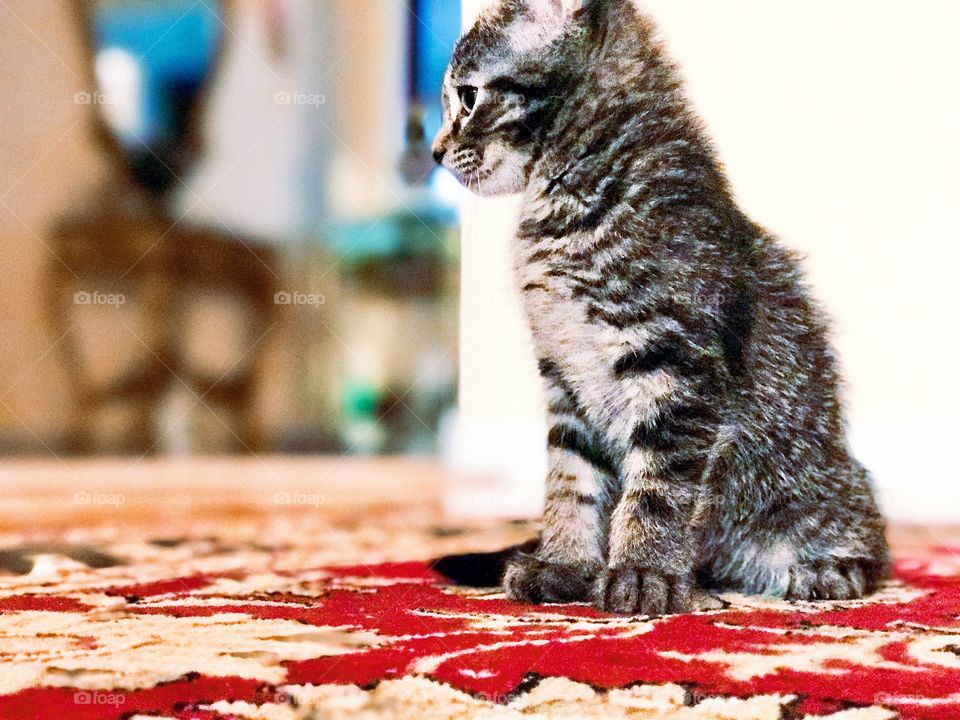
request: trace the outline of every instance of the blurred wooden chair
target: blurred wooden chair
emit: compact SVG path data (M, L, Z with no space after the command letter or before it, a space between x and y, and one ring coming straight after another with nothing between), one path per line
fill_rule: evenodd
M214 451L259 452L267 445L254 407L258 383L262 375L266 336L274 323L278 259L269 244L222 229L192 225L174 216L170 192L193 167L202 154L200 128L204 94L203 86L180 106L182 126L174 141L132 153L123 147L94 103L90 103L90 119L96 140L113 165L112 177L85 197L79 193L74 210L55 221L48 235L54 257L49 263L44 284L50 323L76 399L67 449L79 454L104 450L104 442L96 428L97 417L109 408L120 408L124 421L110 450L142 454L156 453L165 446L160 409L171 390L183 389L194 404L212 410L227 429L226 438ZM241 338L233 343L232 356L222 359L218 368L195 360L205 338L188 338L185 328L190 307L201 297L225 298L242 318ZM117 367L107 369L103 357L111 355L110 338L99 342L101 352L84 342L82 329L109 303L135 312L137 323L111 315L110 323L125 328L133 338ZM86 69L91 88L96 87L93 70L97 52L91 18L98 5L94 0L74 0L74 11L85 49Z

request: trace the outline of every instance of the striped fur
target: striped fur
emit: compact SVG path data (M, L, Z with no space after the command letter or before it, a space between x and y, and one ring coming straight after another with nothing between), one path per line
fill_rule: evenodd
M738 209L709 140L688 105L677 72L656 40L653 25L626 0L504 0L479 19L457 46L444 85L445 122L434 146L436 158L479 194L524 193L515 246L516 276L549 396L550 462L543 534L537 552L514 557L503 578L506 591L518 600L555 601L590 599L603 609L625 613L658 613L688 610L698 584L794 598L849 598L870 592L890 568L882 523L866 472L847 449L839 399L836 363L821 312L811 300L794 256Z

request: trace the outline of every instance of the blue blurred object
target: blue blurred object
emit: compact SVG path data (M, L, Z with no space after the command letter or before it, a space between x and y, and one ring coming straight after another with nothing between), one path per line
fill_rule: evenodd
M444 74L455 44L460 34L461 22L461 4L452 0L410 0L413 4L413 19L414 56L411 66L413 75L411 91L411 100L418 100L426 108L425 129L428 137L432 137L439 129L441 122L441 91Z
M192 156L191 124L195 105L215 63L224 25L216 14L220 6L191 0L151 0L134 2L113 2L100 4L91 19L94 45L96 49L97 72L101 87L107 93L121 89L121 102L126 103L120 123L104 108L107 124L124 150L129 154L131 168L138 181L150 190L164 192L188 166Z

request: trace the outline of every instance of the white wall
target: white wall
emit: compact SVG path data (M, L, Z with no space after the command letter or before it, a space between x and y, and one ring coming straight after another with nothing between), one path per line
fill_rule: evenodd
M473 474L484 473L495 479L451 494L448 511L473 515L537 516L542 506L542 484L547 468L545 446L546 428L540 379L512 278L510 247L518 203L516 198L482 199L469 194L462 207L460 381L453 459L457 469ZM468 28L489 0L463 0L463 25Z
M854 447L876 475L885 509L895 520L960 521L960 477L952 450L960 435L960 387L955 374L958 348L954 273L960 259L960 221L957 216L960 110L960 47L953 36L960 25L960 5L946 0L921 0L908 4L886 0L810 0L804 3L772 3L767 0L645 0L645 7L658 22L689 83L690 93L716 141L742 206L756 219L806 255L810 280L836 322L836 343L844 362ZM516 297L496 289L504 279L509 203L473 200L465 216L462 419L465 426L533 427L537 413L531 361L514 329ZM542 457L542 441L524 440L524 468ZM496 347L495 362L480 347ZM467 0L468 11L481 0ZM528 484L541 480L521 475Z

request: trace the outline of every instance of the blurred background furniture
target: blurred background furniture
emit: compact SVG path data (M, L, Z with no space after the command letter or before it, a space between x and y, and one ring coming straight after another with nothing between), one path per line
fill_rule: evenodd
M459 6L440 0L408 0L386 9L376 0L341 6L293 0L237 0L197 3L186 0L41 0L36 9L2 6L3 63L24 87L8 89L12 97L34 99L33 106L8 105L2 118L24 121L0 138L14 153L9 182L0 182L4 304L0 325L10 343L0 350L0 454L178 454L259 452L434 453L440 451L456 400L459 251L456 206L459 192L429 158L429 141L439 124L439 82L459 27Z
M67 444L68 451L84 453L104 449L99 415L110 410L118 417L108 450L151 454L177 445L177 429L164 422L164 400L179 385L199 403L213 407L227 430L218 448L247 453L261 451L266 444L252 404L264 347L259 341L273 322L277 284L277 258L268 244L238 235L227 226L200 226L176 216L171 190L182 184L204 151L198 128L202 120L204 90L212 74L221 41L221 28L205 13L186 3L120 3L103 0L75 0L75 11L94 91L78 93L78 102L92 106L96 139L112 164L111 173L56 221L48 237L53 251L46 277L50 319L76 402ZM240 318L230 350L216 363L195 362L185 329L190 305L203 302L206 295L232 306ZM126 323L120 312L104 313L102 306L117 311L123 306L141 322L131 331L139 345L111 367L101 346L83 342L83 322ZM195 427L180 437L181 450L204 449Z
M163 422L164 399L178 387L233 421L221 446L237 452L259 452L265 445L252 402L261 365L264 346L256 342L274 323L276 280L270 266L276 260L266 247L236 241L232 236L209 228L172 227L173 221L152 198L125 183L103 189L105 202L92 202L58 222L49 239L59 259L50 262L47 276L51 322L76 400L68 450L79 454L102 450L99 415L106 411L119 412L122 424L109 449L133 453L155 453L169 448L173 440ZM196 358L184 329L191 304L202 303L204 296L215 297L240 310L239 337L228 357L211 364ZM140 321L135 328L127 327L136 337L132 353L115 367L103 359L115 348L84 342L83 323L101 323L100 338L105 338L104 325L123 330L122 310L132 311Z

